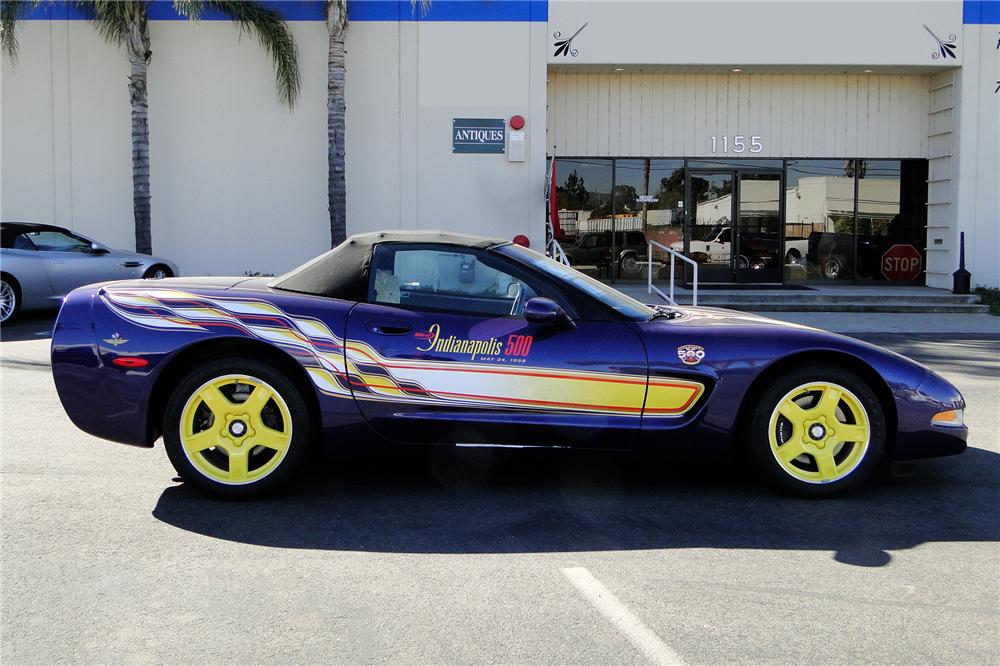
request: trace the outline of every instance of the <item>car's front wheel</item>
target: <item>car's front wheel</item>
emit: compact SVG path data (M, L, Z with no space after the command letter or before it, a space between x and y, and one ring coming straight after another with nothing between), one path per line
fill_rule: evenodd
M173 277L173 273L169 267L160 264L150 267L143 275L143 279L161 279Z
M19 286L14 279L5 274L0 279L0 322L7 322L15 316L20 308L20 291Z
M883 456L886 433L885 417L877 397L865 381L852 372L831 365L813 365L789 372L766 387L756 405L749 424L749 458L763 479L775 488L801 496L814 497L835 495L857 486L874 472Z
M213 361L193 369L181 380L168 401L165 411L163 428L165 447L172 464L184 480L212 494L231 497L247 497L283 484L291 478L303 459L310 440L310 419L301 391L280 369L267 362L251 358L231 358Z

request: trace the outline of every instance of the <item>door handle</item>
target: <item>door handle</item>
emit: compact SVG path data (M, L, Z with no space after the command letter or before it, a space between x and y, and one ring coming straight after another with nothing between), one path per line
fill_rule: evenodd
M369 331L377 334L390 335L402 335L408 333L412 330L412 325L405 322L397 321L382 321L375 320L367 322L366 327Z
M139 261L126 261L122 262L122 267L132 268L141 266L141 262Z

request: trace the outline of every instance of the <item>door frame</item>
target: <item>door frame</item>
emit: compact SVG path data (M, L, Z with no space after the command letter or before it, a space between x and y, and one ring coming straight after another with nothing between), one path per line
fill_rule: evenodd
M733 280L739 284L754 284L771 285L784 284L785 228L785 175L783 170L775 170L747 168L736 170L736 177L734 181L735 200L734 207L735 211L733 229L734 250L733 255ZM778 181L777 242L777 260L778 264L775 269L778 276L777 280L762 280L742 279L753 275L752 271L746 269L741 273L735 258L741 253L740 242L740 228L741 180L746 175L759 175L776 176Z
M784 185L785 181L784 169L748 166L747 167L685 168L684 187L684 203L685 212L683 217L684 251L686 255L690 253L690 243L695 211L691 183L692 176L707 175L729 175L732 181L732 216L729 223L731 243L730 252L730 280L726 282L714 282L723 285L755 284L778 285L784 283L784 259L785 231L784 227L785 199ZM775 281L760 281L740 280L736 262L740 252L739 229L740 211L740 179L746 174L777 175L779 184L778 238L779 279ZM692 274L685 261L681 276L683 287L690 289Z

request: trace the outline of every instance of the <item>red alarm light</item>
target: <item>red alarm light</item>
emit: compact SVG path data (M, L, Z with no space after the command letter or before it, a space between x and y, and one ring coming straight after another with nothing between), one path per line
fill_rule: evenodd
M513 130L520 130L524 127L525 123L524 118L520 115L515 115L510 118L509 123Z
M521 234L517 234L512 240L513 243L527 248L530 247L530 242L528 236Z

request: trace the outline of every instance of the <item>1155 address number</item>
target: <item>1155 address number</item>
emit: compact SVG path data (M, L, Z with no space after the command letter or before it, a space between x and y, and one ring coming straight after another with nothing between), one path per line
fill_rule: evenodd
M714 155L718 153L721 146L721 153L743 153L749 151L751 153L759 153L763 151L762 137L757 135L747 137L743 135L736 135L732 137L726 136L717 137L715 136L710 136L711 146L711 151ZM746 142L749 138L749 144Z

